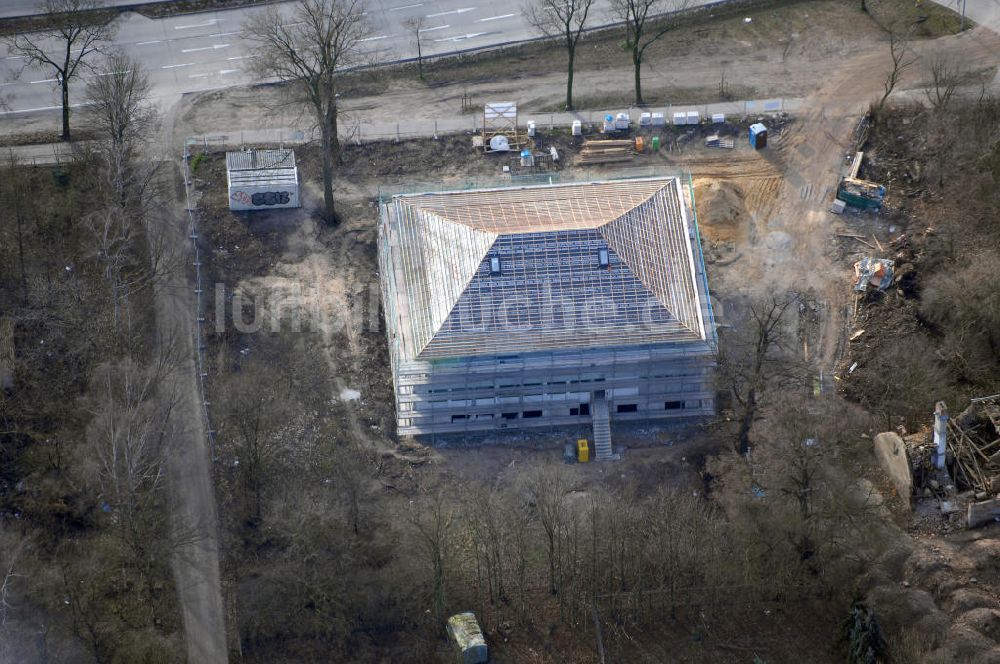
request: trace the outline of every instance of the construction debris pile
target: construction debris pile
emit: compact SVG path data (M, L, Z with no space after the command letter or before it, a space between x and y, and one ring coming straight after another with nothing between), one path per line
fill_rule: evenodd
M1000 492L1000 394L988 397L972 400L970 406L958 416L948 422L949 437L948 442L949 453L954 457L953 475L960 486L975 491L977 497L985 498Z
M893 273L894 261L889 259L879 259L866 257L854 264L855 278L853 283L855 291L863 292L871 286L879 290L886 290L893 282Z
M933 443L925 433L906 437L906 454L909 460L916 496L939 501L941 513L947 516L966 510L966 527L975 528L1000 519L1000 419L1000 394L971 400L970 406L953 419L949 417L943 403L939 403L935 415L936 424ZM939 449L944 449L944 463L942 468Z

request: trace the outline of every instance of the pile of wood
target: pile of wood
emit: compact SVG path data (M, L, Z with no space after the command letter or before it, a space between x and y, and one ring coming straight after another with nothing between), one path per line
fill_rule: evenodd
M589 165L628 161L632 160L634 154L633 149L634 145L632 140L586 140L580 152L578 163L582 165Z
M1000 493L1000 396L973 399L969 408L956 418L948 422L949 434L948 443L955 460L955 475L968 487L976 491L978 498Z

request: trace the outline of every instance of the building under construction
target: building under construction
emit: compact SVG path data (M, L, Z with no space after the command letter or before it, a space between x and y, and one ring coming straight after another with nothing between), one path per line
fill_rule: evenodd
M716 341L690 189L676 177L394 195L381 201L379 236L381 284L395 389L399 434L425 434L542 426L593 424L597 458L611 455L610 421L711 415L714 411L713 371L716 360Z

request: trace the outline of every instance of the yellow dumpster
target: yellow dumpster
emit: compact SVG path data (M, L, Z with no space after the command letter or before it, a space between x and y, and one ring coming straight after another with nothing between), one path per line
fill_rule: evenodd
M587 439L578 439L577 444L578 460L580 463L584 463L589 462L589 445Z

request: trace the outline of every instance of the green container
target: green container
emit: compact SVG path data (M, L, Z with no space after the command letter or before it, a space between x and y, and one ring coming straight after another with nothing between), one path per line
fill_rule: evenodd
M653 136L651 146L653 151L655 152L659 150L660 146L660 137L658 136Z

